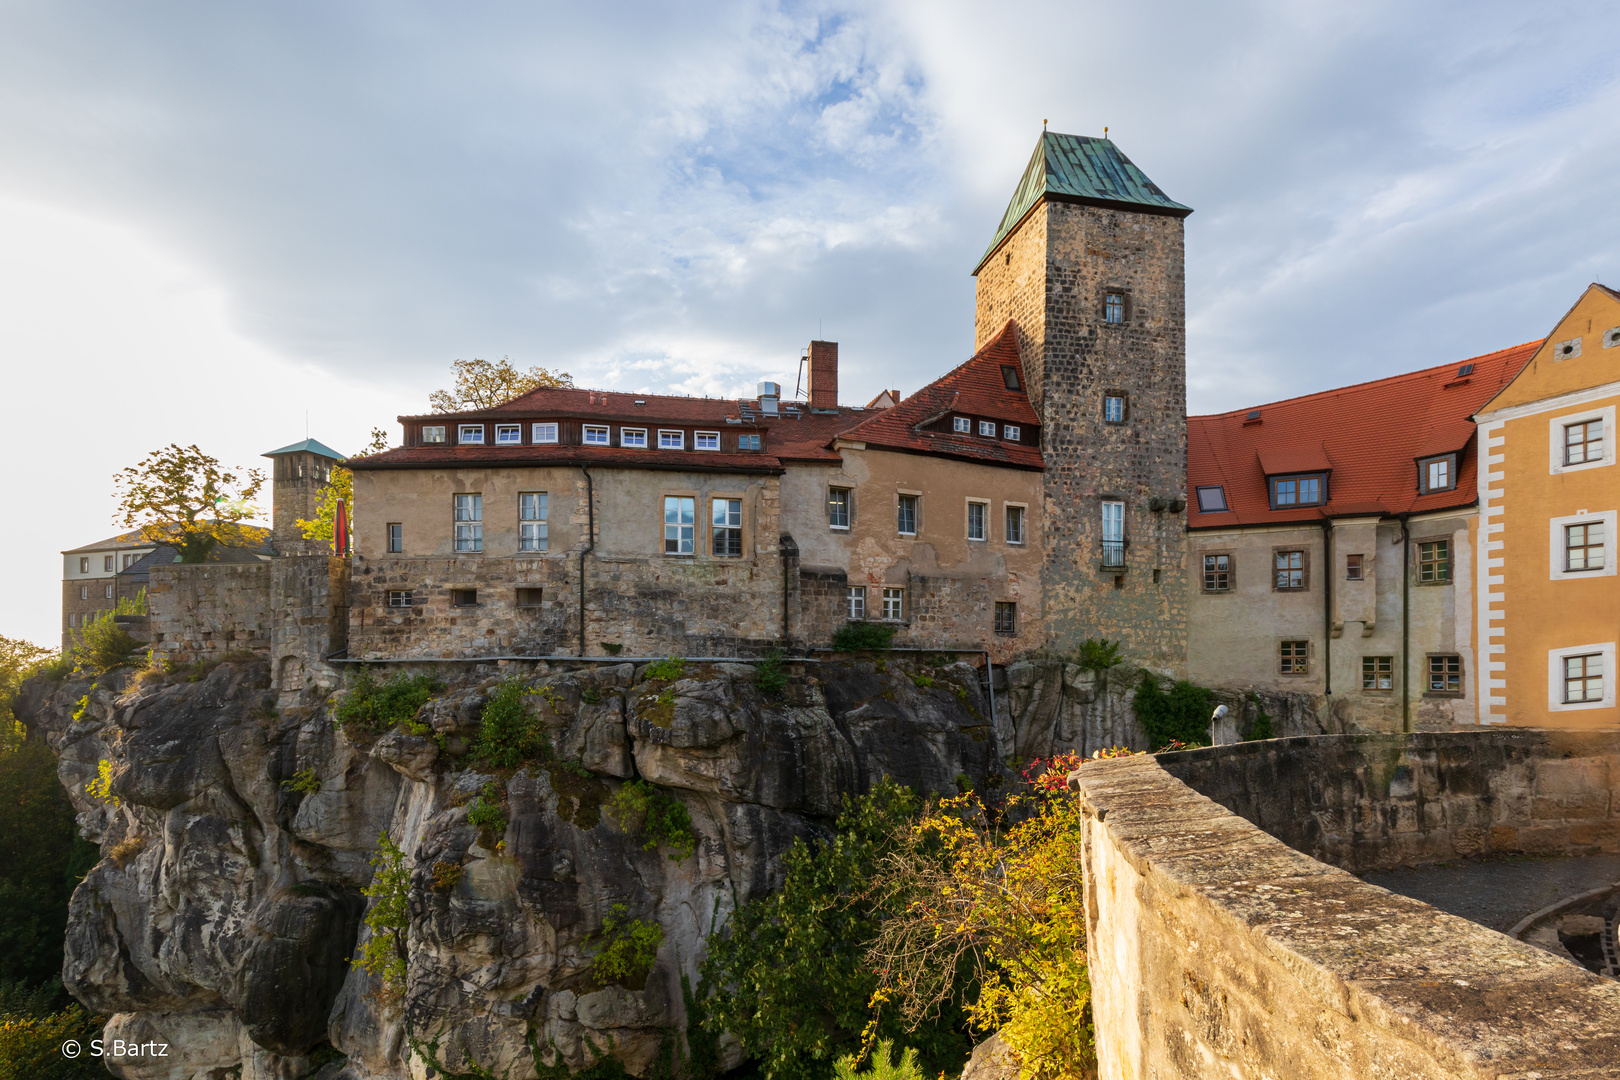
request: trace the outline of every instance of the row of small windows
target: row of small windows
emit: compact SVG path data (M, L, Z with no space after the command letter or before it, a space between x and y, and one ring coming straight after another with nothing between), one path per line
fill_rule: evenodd
M955 416L953 420L953 429L954 433L970 434L974 432L975 421L971 417ZM977 434L982 437L996 438L997 422L989 420L978 420L977 425ZM1009 441L1021 441L1021 426L1007 424L1002 426L1002 438Z
M881 587L879 618L883 621L905 621L905 589L899 587ZM1014 635L1018 632L1017 603L1013 601L999 601L994 603L993 616L993 631L998 634ZM852 621L862 621L867 618L869 589L864 586L849 586L846 591L846 617Z
M104 573L111 573L115 572L117 556L110 554L102 556L102 568ZM141 557L141 553L125 553L122 557L122 567L126 569ZM91 557L82 555L79 559L79 573L84 574L91 572Z
M109 582L102 587L102 598L110 600L114 598L114 584ZM82 600L89 600L91 593L91 586L82 584L79 588L79 598Z
M622 448L649 448L649 431L655 432L657 448L667 450L685 450L687 445L686 429L656 429L619 427L617 445ZM581 442L589 446L614 446L611 425L582 425ZM495 424L494 429L494 445L524 445L522 424ZM536 422L531 425L531 444L555 444L559 443L559 424L555 422ZM485 445L486 424L462 424L457 426L457 440L460 445ZM718 451L722 448L720 431L699 431L691 432L693 450ZM441 444L447 442L447 427L443 425L428 425L421 428L423 444ZM737 450L760 450L762 443L759 433L738 433Z
M1432 694L1456 695L1463 693L1463 666L1460 654L1436 653L1427 656L1426 691ZM1361 666L1361 689L1365 692L1388 692L1394 689L1395 662L1392 655L1363 656ZM1278 644L1278 673L1285 675L1309 675L1311 671L1311 642L1305 639L1283 639Z
M1273 552L1272 585L1274 591L1305 591L1309 584L1309 554L1304 549L1280 549ZM1417 546L1417 581L1422 584L1446 584L1452 581L1452 553L1450 540L1421 541ZM1231 553L1206 553L1203 557L1203 591L1209 593L1225 593L1235 589L1235 559ZM1364 554L1347 554L1345 558L1345 580L1364 581ZM1597 555L1600 566L1602 555L1600 545Z
M991 537L991 500L970 498L966 502L966 538L971 541L989 541ZM850 529L853 521L853 489L832 487L828 491L828 521L830 528L841 531ZM903 536L918 535L920 516L920 496L901 493L896 500L896 531ZM1003 542L1020 546L1025 543L1027 511L1023 505L1003 503Z

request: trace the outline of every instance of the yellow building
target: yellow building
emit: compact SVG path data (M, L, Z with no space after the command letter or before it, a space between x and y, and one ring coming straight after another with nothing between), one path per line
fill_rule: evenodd
M1481 599L1482 662L1475 675L1482 723L1589 728L1620 724L1615 692L1616 641L1620 639L1620 585L1614 548L1620 499L1620 470L1614 469L1616 405L1620 402L1620 294L1593 283L1521 370L1476 416L1481 460L1478 483L1480 512L1475 564L1477 596Z

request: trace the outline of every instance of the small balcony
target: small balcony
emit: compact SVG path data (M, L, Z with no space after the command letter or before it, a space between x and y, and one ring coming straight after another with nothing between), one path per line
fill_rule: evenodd
M1103 540L1102 545L1102 556L1101 567L1105 570L1125 570L1125 551L1129 542L1125 540Z

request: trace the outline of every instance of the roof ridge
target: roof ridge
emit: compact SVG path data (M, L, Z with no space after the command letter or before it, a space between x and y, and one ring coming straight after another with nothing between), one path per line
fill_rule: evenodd
M1528 348L1539 348L1548 338L1541 338L1466 358L1415 370L1290 397L1209 414L1189 414L1187 420L1218 419L1265 408L1322 398L1379 385L1428 376L1446 368L1454 368L1473 363L1480 363L1513 351Z

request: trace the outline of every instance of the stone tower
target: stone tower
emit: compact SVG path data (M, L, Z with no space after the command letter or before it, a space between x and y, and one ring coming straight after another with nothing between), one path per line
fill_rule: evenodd
M1168 198L1108 139L1044 132L992 241L976 269L976 349L1015 320L1029 395L1042 420L1041 445L1045 462L1043 612L1052 651L1071 654L1087 637L1121 640L1126 659L1178 677L1185 673L1187 603L1184 222L1191 209Z
M330 546L306 540L295 522L315 518L323 489L331 484L333 468L343 463L343 455L312 438L261 455L273 460L273 540L277 555L328 554Z

